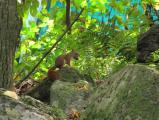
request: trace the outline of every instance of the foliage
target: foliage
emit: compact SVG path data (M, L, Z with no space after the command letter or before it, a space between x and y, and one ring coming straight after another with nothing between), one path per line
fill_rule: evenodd
M153 62L154 61L158 61L159 59L159 50L158 50L152 53Z
M154 68L159 69L159 50L157 50L151 54L150 59L149 61L151 61L147 64L151 67Z
M82 6L86 9L80 18L76 23L71 29L71 34L67 34L60 43L44 60L36 70L32 76L35 79L41 79L46 75L47 71L50 67L54 65L54 61L57 56L68 51L75 47L80 54L80 60L73 63L76 67L85 73L90 75L96 79L99 79L107 75L121 67L129 62L131 63L135 61L135 56L137 36L141 33L145 31L149 24L149 20L147 18L144 13L145 5L150 3L154 5L155 2L144 0L137 2L129 0L130 1L120 0L119 1L113 0L88 0L90 1L82 0L72 0L71 3L71 20L73 20L79 11ZM17 49L14 66L15 76L22 70L23 70L22 74L17 79L22 79L33 67L43 55L45 51L49 48L55 43L58 36L66 29L65 20L65 0L26 0L22 2L19 0L18 8L19 16L23 18L23 27L21 33L20 47Z

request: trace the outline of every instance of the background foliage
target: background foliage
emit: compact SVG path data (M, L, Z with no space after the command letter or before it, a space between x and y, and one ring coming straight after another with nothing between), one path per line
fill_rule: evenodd
M79 20L74 25L71 30L71 34L67 34L56 48L47 56L34 73L31 77L37 80L42 79L46 76L49 68L54 65L55 58L59 55L67 52L74 48L80 53L80 61L74 61L72 64L82 72L91 76L96 79L101 79L107 75L119 69L124 65L135 62L136 47L137 37L140 33L145 32L149 26L150 22L148 18L145 14L147 4L151 4L155 6L157 2L150 0L86 0L71 0L71 22L83 6L85 9ZM65 0L18 0L18 8L19 16L23 18L23 27L21 33L20 45L17 49L15 60L14 68L15 75L17 80L22 79L33 67L48 49L55 43L58 36L66 29L65 21L66 7L65 9L66 4Z

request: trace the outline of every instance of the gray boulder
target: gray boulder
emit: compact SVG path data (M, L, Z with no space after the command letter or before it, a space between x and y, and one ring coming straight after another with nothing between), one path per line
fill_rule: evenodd
M113 75L103 83L91 97L89 101L89 104L86 109L81 116L81 120L159 120L159 73L157 70L141 65L128 65Z
M8 96L4 95L6 91L4 90L0 90L0 120L55 120L54 115L50 115L45 111L43 109L43 111L38 108L21 101L22 100L18 99L20 100L14 99L15 97L14 93L10 92L7 91L7 95ZM14 98L7 97L10 96ZM37 100L33 100L34 102ZM37 101L36 103L38 103Z
M144 63L150 61L151 57L151 53L159 49L159 25L155 25L153 26L146 32L140 35L139 40L137 42L137 62L142 63Z
M75 109L79 111L83 110L87 105L88 101L88 96L89 98L91 91L92 93L92 88L90 84L86 81L80 80L82 81L80 81L76 83L67 82L61 81L55 81L55 83L51 86L50 95L50 104L54 106L56 106L60 108L66 112L67 113L69 113L71 109Z

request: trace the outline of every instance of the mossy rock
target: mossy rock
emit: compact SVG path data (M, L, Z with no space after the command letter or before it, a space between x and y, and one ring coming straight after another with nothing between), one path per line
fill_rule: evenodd
M55 81L55 82L52 86L50 92L51 92L50 97L50 104L58 107L65 111L67 113L71 108L75 108L79 110L84 109L82 108L86 107L87 102L88 103L87 99L89 96L92 90L92 89L88 82L84 81L80 81L76 83L73 83L61 81Z
M13 98L13 92L11 92L4 90L0 89L0 120L55 120L55 117L53 113L52 114L48 114L47 111L42 110L37 107L33 106L29 104L25 104L27 103L20 99L16 100L14 96ZM5 92L8 92L6 96ZM32 100L35 101L32 103L35 103L36 100ZM41 106L40 103L39 106ZM36 103L38 103L37 101Z
M60 76L59 80L62 81L75 83L84 78L82 74L79 74L81 73L77 70L71 67L63 67L63 68L59 70L59 78Z
M41 83L30 91L29 91L26 93L24 94L26 94L41 101L46 103L50 103L50 89L52 85L53 84L57 81L59 81L70 82L67 84L72 83L76 83L81 80L85 80L85 78L81 73L80 75L79 71L73 68L69 67L65 67L63 68L58 71L59 73L59 79L57 80L52 80L48 78L44 79Z
M152 69L143 65L128 65L116 73L104 82L92 96L86 110L85 111L81 116L81 120L85 119L88 120L159 120L159 72L154 69Z

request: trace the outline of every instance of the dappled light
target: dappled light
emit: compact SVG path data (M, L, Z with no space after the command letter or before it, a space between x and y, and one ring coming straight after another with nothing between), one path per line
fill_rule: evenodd
M159 73L159 0L0 0L0 114L0 120L91 120L159 120L159 91L158 86L159 81L158 77Z

